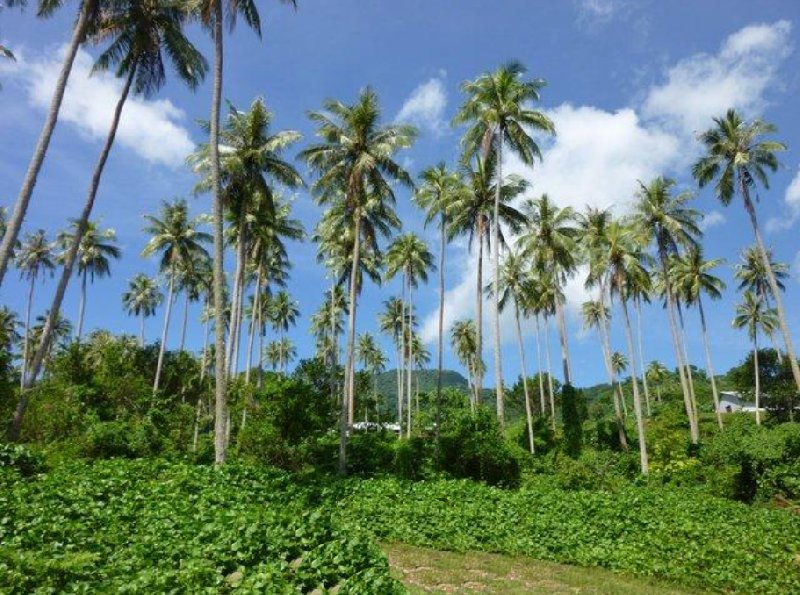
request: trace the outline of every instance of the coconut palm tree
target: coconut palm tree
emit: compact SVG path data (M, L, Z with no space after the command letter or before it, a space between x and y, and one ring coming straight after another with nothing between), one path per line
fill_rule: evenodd
M97 21L88 28L88 37L94 44L108 42L108 48L101 53L94 65L94 71L104 71L116 65L116 75L126 79L116 104L108 134L95 166L81 214L77 218L71 245L64 258L64 267L50 309L51 325L47 326L32 363L28 383L32 384L38 374L50 337L50 331L61 306L65 292L75 264L83 237L89 227L89 222L103 172L115 139L123 108L131 91L147 98L160 89L166 81L164 53L182 80L194 90L203 80L207 66L203 57L184 35L183 26L186 20L186 10L166 0L124 0L104 7Z
M616 428L621 447L626 451L628 447L627 438L625 432L622 405L624 401L617 378L618 367L614 365L613 355L610 344L607 325L610 318L610 308L601 300L592 300L582 303L582 314L585 328L593 328L597 330L600 340L603 357L612 390L612 399L614 407Z
M35 232L27 234L16 254L16 265L20 272L22 278L27 278L29 283L24 330L24 336L21 381L21 387L24 387L24 380L27 370L30 326L31 322L31 312L34 295L35 284L38 279L45 276L49 272L51 276L55 266L53 251L53 247L47 238L45 230L41 229Z
M318 176L313 188L319 197L320 204L338 208L350 224L344 228L352 240L347 353L345 371L347 399L343 399L343 408L340 437L339 473L346 474L346 449L348 421L354 398L355 329L357 309L357 286L359 275L362 244L376 255L380 253L377 244L378 237L387 235L400 224L393 210L395 192L391 182L413 187L412 177L393 159L398 151L411 145L416 135L416 129L403 125L380 125L381 115L377 96L370 88L363 90L355 103L350 106L334 99L324 102L322 111L312 112L309 116L318 127L317 136L322 140L302 151L301 156Z
M209 234L198 229L199 225L205 221L204 217L189 218L187 202L182 199L177 199L172 202L162 202L160 217L149 215L144 216L148 223L144 230L151 237L141 254L146 257L160 252L160 271L166 276L168 284L167 302L153 389L154 393L158 390L161 374L176 286L181 270L192 267L198 258L208 258L208 253L203 245L212 240Z
M452 216L453 204L466 191L458 175L454 172L450 172L442 161L437 166L428 168L420 174L421 183L414 195L415 201L426 213L425 225L438 218L440 235L439 266L439 299L437 353L437 378L435 428L437 438L441 420L441 404L444 330L445 255L448 236L448 220Z
M760 183L765 189L769 189L768 171L774 172L780 167L776 154L786 150L786 146L780 142L763 138L776 132L777 128L770 123L757 119L748 123L733 109L729 109L723 117L714 118L714 126L699 136L707 153L693 165L692 173L701 188L713 182L715 195L724 206L729 206L738 190L741 195L745 210L749 217L775 307L796 387L800 392L800 369L795 352L777 279L772 268L768 250L763 240L754 203L750 193Z
M681 247L687 248L696 245L700 230L698 226L699 213L687 205L693 197L689 192L674 194L675 180L658 176L648 184L640 182L633 213L634 220L640 234L654 244L661 269L660 273L664 281L664 290L666 306L673 345L690 431L691 440L695 445L699 440L699 426L696 418L687 375L688 365L685 361L675 312L677 299L669 278L670 257L678 252Z
M479 359L477 345L477 331L475 322L472 320L459 320L454 323L451 328L451 344L458 360L464 367L467 373L469 386L472 390L470 400L473 410L479 401L475 379L479 371L483 364Z
M140 317L140 346L144 347L145 342L144 327L145 319L154 315L157 308L163 301L164 297L159 288L156 280L142 273L139 273L129 281L128 289L123 293L122 298L123 304L125 309L128 314Z
M555 404L555 394L551 362L549 333L550 319L563 304L565 297L557 282L553 271L544 268L542 262L534 260L530 284L529 295L530 304L529 309L534 312L537 335L539 334L539 315L544 318L544 330L545 360L547 371L547 386L549 398L551 422L553 431L556 431Z
M719 428L724 428L719 403L719 398L711 355L711 351L702 298L703 294L708 295L710 299L715 300L721 299L725 284L721 279L713 275L712 270L724 264L724 259L705 260L700 245L689 249L684 255L677 258L673 269L675 285L687 306L697 305L700 318L707 373L711 383L714 404Z
M430 363L431 357L430 351L426 348L418 333L412 333L408 342L409 352L408 356L413 365L414 370L416 370L415 378L416 380L415 391L415 414L418 418L420 409L419 404L419 396L420 388L419 371L423 369Z
M279 342L282 343L285 338L285 334L291 326L294 326L300 313L298 303L285 291L280 291L270 299L268 311L270 322L273 328L279 335ZM285 373L287 362L281 359L280 364L280 371Z
M396 349L397 416L398 424L402 423L404 388L403 376L404 364L404 329L409 320L409 314L406 310L404 299L398 297L393 297L383 302L384 309L379 316L379 330L391 337Z
M756 422L759 426L761 422L760 409L760 378L758 354L758 333L763 331L766 335L777 328L779 324L777 308L767 308L764 299L749 291L744 291L742 303L737 306L736 315L733 321L733 327L739 329L746 328L754 347L753 354L755 382Z
M8 229L0 242L0 285L1 287L9 262L13 259L13 254L38 176L42 168L51 138L56 126L61 105L73 64L79 48L86 40L87 30L96 22L100 8L104 4L99 0L80 0L77 18L74 23L71 36L65 50L61 69L58 75L46 118L30 161L8 225ZM37 17L50 17L62 6L63 2L47 0L38 2ZM24 1L10 0L8 6L25 5ZM8 50L4 48L3 54L8 58Z
M763 299L767 307L771 307L771 298L772 292L762 258L757 246L753 245L742 250L740 254L740 261L734 267L735 278L740 281L738 288L740 291L748 289ZM774 260L772 250L767 249L767 253L769 262L776 280L777 287L781 292L785 292L785 282L789 277L789 269L788 264ZM780 363L782 359L782 352L773 334L768 336L774 346Z
M650 278L642 263L646 258L632 228L614 220L609 224L607 232L607 249L604 259L609 269L609 288L611 296L616 296L621 307L625 329L628 357L630 363L633 400L640 454L640 466L642 474L646 475L649 471L649 465L643 412L637 377L638 368L628 307L628 303L631 298L630 287L636 285L649 288Z
M474 80L463 83L461 89L467 98L454 119L455 124L465 124L469 126L464 138L465 153L470 155L482 150L485 159L491 151L496 153L497 167L492 222L492 249L494 301L492 313L493 317L495 361L495 380L498 416L502 424L504 420L504 409L499 312L500 238L500 209L503 180L502 170L503 150L505 145L527 165L532 166L536 159L542 159L539 147L531 135L533 131L553 134L555 130L553 123L544 113L532 108L531 104L540 100L540 92L545 84L543 79L525 80L526 68L519 62L513 61L503 65L494 72L485 73Z
M6 355L8 364L12 359L12 352L13 346L20 342L23 338L18 329L22 326L16 313L6 306L0 307L0 349Z
M369 371L372 377L373 385L373 398L375 402L376 410L376 415L379 415L378 408L377 375L384 370L387 359L377 342L372 334L365 332L358 336L356 348L356 357L365 369ZM365 417L365 421L368 421L368 407L365 406L364 411Z
M77 256L77 273L81 280L81 292L76 339L80 342L83 327L87 294L87 282L93 283L95 278L110 276L110 259L118 259L122 256L120 249L115 245L116 239L116 232L112 229L100 229L98 223L89 220L79 246ZM59 262L68 257L69 248L74 243L79 222L73 219L70 231L61 232L57 239L57 243L63 251L59 258Z
M574 273L578 264L578 251L576 241L580 231L575 224L575 211L570 207L558 208L545 193L539 199L528 199L523 205L522 210L526 217L526 226L519 240L523 255L531 260L538 276L549 275L555 291L559 294L567 281ZM564 379L565 385L571 386L571 369L567 334L563 309L563 299L552 300L559 329Z
M646 374L649 378L650 382L656 386L657 396L659 403L661 400L661 388L663 384L669 376L669 372L665 366L656 360L652 360L648 366Z
M414 316L413 297L412 298L413 289L417 287L419 281L427 282L428 271L436 268L433 262L433 256L426 244L420 237L413 233L408 233L398 237L388 248L385 256L386 264L385 278L391 279L401 273L403 278L403 298L408 307L409 316ZM412 357L407 357L407 368L407 436L411 435L411 379ZM410 336L410 328L404 325L402 332L403 336ZM410 345L406 344L406 349L410 351ZM407 318L403 315L404 324Z
M483 254L484 246L491 250L493 236L490 232L495 216L494 203L497 196L498 185L496 181L497 159L496 153L492 152L486 157L477 156L462 162L462 175L466 189L454 203L452 221L449 231L451 237L458 235L467 235L469 249L477 243L476 306L476 319L478 360L482 361L483 345L483 302L484 298L483 271ZM518 230L524 221L524 217L511 203L527 189L529 183L518 176L510 175L499 185L500 195L499 217L502 224L514 231ZM483 389L483 372L481 367L476 367L475 387L479 400ZM501 225L497 229L499 241L505 245L505 237ZM505 413L501 402L498 407L498 417L501 418ZM502 383L502 376L495 382Z
M509 250L505 255L500 273L498 289L501 293L498 303L501 311L505 310L509 303L513 302L521 369L526 417L529 441L529 447L531 454L535 454L532 408L528 386L528 378L520 315L521 308L520 304L524 302L529 286L530 277L527 264L519 253Z

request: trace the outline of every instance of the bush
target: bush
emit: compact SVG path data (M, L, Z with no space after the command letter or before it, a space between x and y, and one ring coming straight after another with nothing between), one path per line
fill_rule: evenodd
M25 477L34 475L43 471L45 466L43 457L24 446L15 444L0 443L0 469L11 469L15 470Z
M630 480L638 475L638 466L636 456L631 453L617 453L605 451L584 450L577 459L567 456L560 456L556 454L553 458L553 471L557 485L566 490L617 490L630 483Z
M137 458L150 456L160 453L162 446L162 441L156 427L148 419L137 420L102 422L96 422L88 428L85 438L84 454L91 458L112 458L116 457L129 458Z

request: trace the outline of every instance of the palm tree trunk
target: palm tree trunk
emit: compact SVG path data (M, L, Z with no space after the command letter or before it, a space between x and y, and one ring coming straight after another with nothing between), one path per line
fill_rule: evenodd
M180 346L179 351L183 352L185 348L185 344L186 334L188 323L188 316L190 300L189 299L189 293L187 290L186 293L184 303L184 308L182 324Z
M755 386L755 395L756 417L756 424L759 426L761 422L760 417L760 374L758 354L758 343L757 330L754 339L754 364Z
M201 365L200 382L202 383L205 377L207 365L207 356L209 337L209 325L210 317L206 316L204 323L204 341L201 359ZM208 296L205 297L205 310L208 311Z
M671 285L668 281L669 278L666 253L662 247L659 247L659 256L664 277L667 296L667 310L671 336L676 359L676 365L678 372L686 412L690 428L690 437L693 444L698 444L699 440L699 431L689 390L685 370L677 325L675 318L675 300Z
M243 247L241 251L242 265L242 269L239 282L239 289L237 294L236 323L236 328L235 341L233 347L233 357L232 366L234 376L239 372L241 339L243 324L243 311L245 294L247 287L247 277L246 272L248 264L247 253Z
M354 239L349 298L350 306L348 325L348 335L345 372L345 380L346 394L342 401L340 428L340 441L338 469L340 475L347 475L346 451L348 431L352 424L352 410L354 402L354 374L355 352L355 338L357 299L357 284L360 261L360 235L361 213L357 211L355 218Z
M29 346L30 322L32 306L36 277L35 275L31 275L26 311L23 351L23 356L20 379L20 390L24 389L24 383L27 370Z
M504 131L501 126L498 131L497 160L497 178L494 205L494 217L492 229L492 239L493 281L492 285L493 301L492 320L493 324L494 338L495 385L497 414L501 429L504 429L505 423L504 396L502 370L502 364L499 305L499 234L499 208L502 183L502 162L504 135Z
M558 299L556 302L556 315L559 333L563 367L564 381L566 385L571 385L571 367L569 355L568 339L567 334L563 309L563 306Z
M793 377L798 391L800 391L800 370L787 321L780 290L761 234L754 205L751 200L748 188L740 172L740 183L746 210L750 218L759 252L775 302L780 328L783 338Z
M401 284L401 324L400 345L399 384L398 392L399 406L399 418L398 422L401 428L400 436L402 437L402 430L404 422L405 400L405 373L407 353L407 332L406 328L407 314L406 308L407 302L406 287L404 279Z
M409 439L411 435L412 423L411 407L412 401L412 370L413 360L411 351L412 343L412 327L409 323L411 322L413 314L412 293L412 289L409 276L406 272L405 278L405 282L407 286L408 306L408 315L406 349L405 357L406 361L406 434Z
M33 191L47 152L51 138L56 126L60 109L76 54L85 37L86 31L96 7L97 0L83 0L79 12L57 81L46 118L11 216L0 244L0 286L1 286L26 214Z
M698 307L701 324L701 329L703 341L706 360L707 373L711 383L714 405L717 421L720 429L723 429L723 425L722 414L720 410L719 399L714 370L712 364L710 343L707 331L706 322L702 302L702 298L698 295Z
M549 328L549 316L545 315L545 344L546 360L548 379L548 388L550 405L551 421L553 431L556 432L556 417L555 410L554 389L551 362L550 351Z
M174 300L175 266L170 269L170 278L164 322L162 330L161 340L153 388L153 394L157 391L159 387L162 370L165 351L172 308Z
M634 300L634 307L636 311L637 325L638 353L640 363L644 390L646 410L647 417L651 417L651 411L649 385L645 369L645 361L643 349L641 317L641 301L637 296Z
M193 431L192 448L192 452L196 452L198 443L199 435L199 425L201 413L201 399L198 395L196 406L194 426Z
M620 298L625 322L625 330L627 346L631 365L631 380L633 387L633 402L636 421L639 446L641 471L643 475L647 475L649 471L649 466L643 413L640 393L639 392L637 376L637 363L632 330L626 300Z
M518 306L515 301L515 318L517 331L518 343L522 375L525 404L527 426L529 439L529 447L531 454L535 454L532 411L529 392L523 340Z
M477 279L476 296L476 353L475 376L476 406L480 404L483 390L482 351L482 329L483 307L483 240L483 224L479 222L478 239Z
M77 333L76 338L78 343L80 343L83 327L85 312L87 281L87 272L85 269L81 277L81 287Z
M224 312L224 229L223 225L224 209L220 185L219 132L223 69L223 18L222 3L214 2L213 34L215 57L210 124L210 149L213 192L213 239L214 243L213 274L213 286L215 317L215 432L214 438L215 450L215 464L219 465L225 463L226 453L225 433L227 408L226 399L225 335Z
M626 452L628 449L628 444L625 431L622 407L622 396L611 359L611 350L608 323L607 318L603 315L599 325L600 329L603 355L612 390L612 398L614 406L615 420L620 445Z
M250 330L248 341L247 356L247 366L245 374L245 383L250 384L251 369L253 366L252 358L256 328L256 322L260 306L262 278L262 267L258 267L255 294L253 301L253 309L251 313Z
M678 314L680 343L683 353L689 390L694 414L695 424L699 422L698 406L694 387L693 374L688 351L683 310L681 307L680 302L676 302Z
M402 345L400 342L403 340L398 336L399 345L397 352L397 367L396 371L397 393L397 420L398 426L401 426L403 418L402 415L403 411L402 402L402 373L401 369L402 365Z
M145 342L145 318L144 311L143 308L140 312L140 347L144 348Z
M24 381L23 387L12 421L12 428L9 433L13 440L18 435L28 402L27 392L32 386L41 370L42 365L49 351L52 335L69 281L71 277L82 238L86 232L103 171L114 142L123 107L127 99L137 69L135 64L133 64L116 105L109 132L95 167L83 209L78 219L73 240L65 259L64 266L40 341L32 360L29 373ZM8 231L3 239L10 237Z
M537 374L539 387L540 405L540 415L545 416L546 414L546 407L544 383L542 366L541 349L541 342L540 323L538 315L536 313L534 317L535 323L535 333L537 356Z
M439 431L441 420L442 396L443 345L444 305L445 277L446 220L444 213L442 213L440 226L441 230L439 266L439 304L438 327L437 381L435 424L435 438L438 445Z

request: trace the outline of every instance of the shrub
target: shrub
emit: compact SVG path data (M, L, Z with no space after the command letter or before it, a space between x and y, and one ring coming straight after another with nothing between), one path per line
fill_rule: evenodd
M96 422L87 429L85 439L84 454L91 458L111 458L115 457L136 458L154 455L159 453L163 444L157 429L148 419L139 420L135 419L124 421Z
M22 445L14 444L0 443L0 468L7 469L14 469L23 476L31 476L44 471L44 460L42 456L34 452Z

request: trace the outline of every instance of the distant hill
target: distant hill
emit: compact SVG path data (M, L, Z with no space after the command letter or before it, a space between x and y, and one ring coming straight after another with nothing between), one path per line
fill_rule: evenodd
M379 394L388 399L397 395L397 373L396 369L391 369L380 374L377 378L377 390ZM413 372L413 386L416 390L417 376L419 379L419 388L421 392L428 392L436 389L437 381L437 370L422 370ZM453 387L464 391L468 390L468 381L459 372L451 370L442 370L442 388Z

